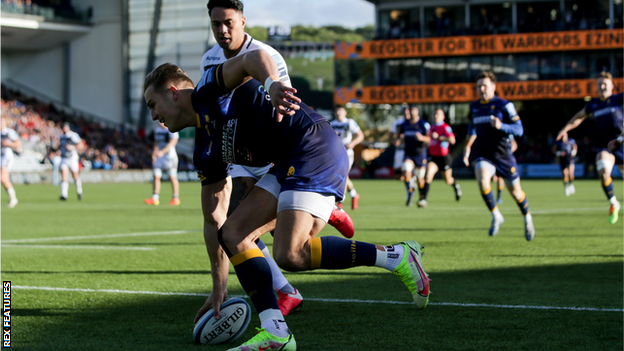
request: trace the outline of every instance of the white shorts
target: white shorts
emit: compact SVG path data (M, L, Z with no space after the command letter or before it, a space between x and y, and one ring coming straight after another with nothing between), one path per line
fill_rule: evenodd
M172 153L174 154L167 154L159 158L157 158L153 165L153 169L159 169L163 171L167 171L171 173L171 169L175 169L177 172L178 164L178 158L177 153Z
M353 149L346 149L349 161L349 170L353 167L354 161L354 153Z
M257 180L261 179L270 169L273 165L268 165L264 167L254 167L231 164L230 175L233 178L242 178L244 177L253 178Z
M63 170L64 168L68 168L71 172L75 172L74 173L79 171L79 159L77 155L76 156L70 157L61 157L60 169Z
M14 155L12 151L8 150L8 151L1 155L0 166L2 168L6 168L10 171L12 167L14 162Z
M396 150L395 148L394 160L394 164L393 164L395 169L400 168L402 168L401 167L403 163L405 152L403 148L397 148Z
M271 174L266 174L254 185L269 192L278 199L278 205L277 212L285 210L297 210L309 213L328 222L335 205L335 196L328 196L312 192L298 191L287 191L281 192L281 186L277 181L275 175Z

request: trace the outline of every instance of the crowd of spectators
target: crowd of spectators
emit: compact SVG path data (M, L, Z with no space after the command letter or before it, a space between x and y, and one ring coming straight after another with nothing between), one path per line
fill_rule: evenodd
M83 140L83 144L78 147L81 162L83 166L93 169L146 169L151 168L152 141L147 138L139 138L136 132L125 130L120 126L112 127L99 122L90 121L80 114L71 114L59 109L53 104L44 103L34 98L23 95L19 92L8 89L2 86L1 99L1 110L2 118L6 118L9 128L15 129L22 140L24 148L42 155L42 162L48 162L58 154L59 138L62 132L61 128L64 122L70 123L71 129L79 134Z

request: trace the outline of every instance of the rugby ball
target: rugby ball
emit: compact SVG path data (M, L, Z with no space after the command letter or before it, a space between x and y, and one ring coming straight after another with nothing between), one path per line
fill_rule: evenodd
M251 316L251 310L249 304L244 300L240 298L231 298L225 300L220 309L220 317L217 321L214 316L214 310L211 309L202 316L195 325L193 333L193 337L196 343L203 344L220 344L232 342L239 338L245 331L249 324Z

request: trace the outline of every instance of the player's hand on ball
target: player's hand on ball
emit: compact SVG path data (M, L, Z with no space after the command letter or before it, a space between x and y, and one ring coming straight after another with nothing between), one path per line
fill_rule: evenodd
M228 294L227 289L221 292L217 289L213 288L213 290L203 306L200 309L197 313L195 317L194 322L195 324L210 308L214 309L215 318L218 320L220 316L220 306L222 305Z

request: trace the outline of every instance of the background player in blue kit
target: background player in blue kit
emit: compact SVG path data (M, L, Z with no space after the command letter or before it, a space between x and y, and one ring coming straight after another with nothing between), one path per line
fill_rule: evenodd
M574 180L575 158L578 148L575 140L568 137L567 132L559 141L558 139L553 147L556 156L558 157L564 183L564 192L567 197L575 193Z
M402 168L404 174L406 193L406 205L411 206L413 195L417 182L420 197L418 203L418 207L426 207L427 203L424 197L425 178L427 162L427 144L430 140L429 134L430 126L427 122L420 118L419 109L414 106L410 106L409 111L410 111L409 118L404 121L399 127L397 131L399 138L403 140L405 153Z
M608 143L622 135L624 129L623 106L623 93L613 94L613 79L611 74L607 72L601 72L597 79L597 91L600 97L591 99L584 108L577 112L561 130L556 138L561 141L566 133L577 127L588 117L593 117L596 123L595 130L592 140L597 149L596 160L596 168L604 191L610 204L608 222L612 224L617 222L621 206L615 195L611 175L615 163L622 167L623 157L622 148L617 148L612 151L608 151Z
M464 162L468 167L472 147L474 146L473 158L475 159L475 175L484 200L492 215L492 220L488 235L493 236L497 234L504 219L496 204L490 183L491 178L495 174L504 178L509 191L517 203L524 217L525 227L525 237L529 242L534 238L535 230L526 195L522 190L516 162L511 150L509 134L519 137L523 135L523 126L513 104L496 96L496 76L491 72L482 72L477 78L477 89L481 99L471 103L469 113L468 139L465 147Z
M296 350L296 343L281 314L271 283L271 270L255 241L275 226L274 257L280 267L293 271L316 269L342 269L358 266L379 266L397 274L408 287L418 307L424 308L428 300L429 281L421 265L421 245L415 242L384 246L352 241L336 236L316 237L327 221L336 201L343 197L348 166L348 159L341 142L327 121L294 96L295 90L278 81L279 74L274 60L264 50L256 50L234 58L206 71L195 89L192 81L177 65L162 64L146 77L144 94L153 119L163 122L173 132L192 126L197 127L194 160L202 185L202 198L207 200L204 210L212 214L215 223L225 222L218 232L213 231L234 266L237 276L259 314L262 327L257 335L236 350ZM274 167L255 186L232 215L225 220L229 198L228 168L231 163L259 166L274 162ZM249 74L257 80L246 80ZM259 82L270 92L270 98Z
M341 105L335 106L335 112L336 118L330 121L331 126L337 133L346 149L349 160L349 171L354 164L354 153L353 148L364 140L364 134L355 120L347 117L347 111L345 107ZM352 199L352 211L357 209L360 196L357 192L351 180L347 176L346 185L346 189Z

